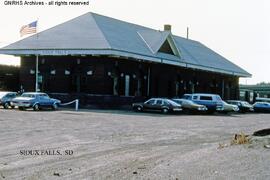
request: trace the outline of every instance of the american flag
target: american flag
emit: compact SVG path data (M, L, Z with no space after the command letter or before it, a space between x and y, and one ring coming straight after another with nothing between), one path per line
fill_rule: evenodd
M23 36L27 34L32 34L37 32L37 21L35 21L27 25L22 26L20 30L20 35Z

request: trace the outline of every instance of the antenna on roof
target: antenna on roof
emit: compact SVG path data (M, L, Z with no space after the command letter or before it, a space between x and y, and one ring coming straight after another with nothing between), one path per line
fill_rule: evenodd
M186 38L189 39L189 27L187 27L187 34Z

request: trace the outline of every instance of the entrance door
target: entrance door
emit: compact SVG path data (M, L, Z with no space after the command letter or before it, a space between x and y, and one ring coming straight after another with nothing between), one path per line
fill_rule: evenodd
M129 75L125 75L125 96L129 96L130 92L130 76Z
M81 79L80 75L75 75L76 85L76 92L79 93L80 93L81 89L80 90L81 84Z

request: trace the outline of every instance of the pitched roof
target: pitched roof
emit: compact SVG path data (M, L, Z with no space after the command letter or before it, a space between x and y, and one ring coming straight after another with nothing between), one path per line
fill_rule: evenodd
M61 24L49 29L16 42L0 49L0 53L4 54L19 55L29 55L33 54L48 55L65 55L88 54L93 54L116 55L157 62L186 67L234 75L236 76L247 77L251 76L249 73L208 48L199 42L172 35L170 31L160 31L134 24L92 13L88 13ZM159 52L159 50L167 39L171 42L171 48L175 50L178 55L173 55Z

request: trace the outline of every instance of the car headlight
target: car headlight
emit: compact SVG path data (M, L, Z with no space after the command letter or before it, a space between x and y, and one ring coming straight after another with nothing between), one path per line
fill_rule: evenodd
M218 106L217 108L216 106L216 110L221 111L222 111L224 110L224 106Z
M201 111L205 110L205 107L198 107L198 110Z

